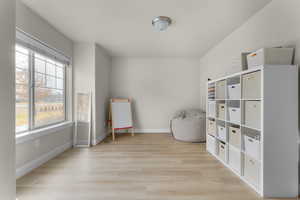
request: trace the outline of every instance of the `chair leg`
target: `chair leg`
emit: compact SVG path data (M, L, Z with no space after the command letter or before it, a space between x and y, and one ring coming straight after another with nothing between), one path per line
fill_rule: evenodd
M114 142L115 138L115 133L113 127L112 129L112 139Z
M131 136L134 136L134 128L131 128Z

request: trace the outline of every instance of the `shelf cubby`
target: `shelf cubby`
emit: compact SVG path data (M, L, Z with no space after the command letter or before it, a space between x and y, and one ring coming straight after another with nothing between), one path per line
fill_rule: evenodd
M215 85L216 85L216 99L226 99L226 80L219 80L221 81L217 81Z
M241 122L241 102L238 100L228 100L227 103L227 121L238 124L242 123Z
M224 165L230 169L241 179L263 197L296 197L298 193L298 109L298 67L291 65L282 66L272 65L261 66L208 82L207 117L207 151L209 152Z
M243 111L242 120L242 124L246 127L253 127L253 129L259 130L261 127L261 100L246 100L242 102Z
M217 119L224 120L225 122L226 118L226 104L225 100L219 100L217 101L216 102L216 115Z
M241 98L241 77L239 76L233 76L235 77L228 78L226 82L227 83L226 92L226 98L229 100L240 100Z
M217 130L217 135L218 139L223 141L226 142L227 142L227 137L228 139L227 132L226 123L227 122L223 121L220 120L216 122Z

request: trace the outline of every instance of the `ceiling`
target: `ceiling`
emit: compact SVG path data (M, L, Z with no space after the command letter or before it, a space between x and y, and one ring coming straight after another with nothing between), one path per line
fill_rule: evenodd
M188 57L199 57L219 42L254 14L271 1L269 0L166 0L23 0L24 3L56 28L74 41L95 42L102 46L113 56L164 56L171 57L175 56ZM166 32L156 32L151 25L151 21L154 17L161 15L172 17L173 23Z

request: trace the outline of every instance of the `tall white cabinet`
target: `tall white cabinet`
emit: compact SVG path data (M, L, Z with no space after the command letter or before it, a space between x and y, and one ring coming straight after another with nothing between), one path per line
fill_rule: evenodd
M207 151L209 152L250 186L263 197L294 197L298 196L298 117L298 66L290 65L285 66L277 65L266 65L207 82Z

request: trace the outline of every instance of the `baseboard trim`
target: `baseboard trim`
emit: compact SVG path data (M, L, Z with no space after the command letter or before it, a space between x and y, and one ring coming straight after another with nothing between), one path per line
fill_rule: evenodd
M94 146L98 144L104 140L107 136L107 134L103 134L105 135L101 135L96 138L96 140L93 140L92 143Z
M61 146L57 147L51 151L41 156L36 159L31 161L16 169L16 179L18 179L27 174L33 170L39 167L43 164L57 156L62 153L68 149L72 147L72 143L70 142L67 143Z
M97 139L92 139L91 144L94 146L98 144L104 140L107 136L107 134L103 135L101 135L96 138ZM78 140L77 143L79 145L86 145L88 142L88 140Z
M134 132L137 133L169 133L171 132L170 129L134 129Z

